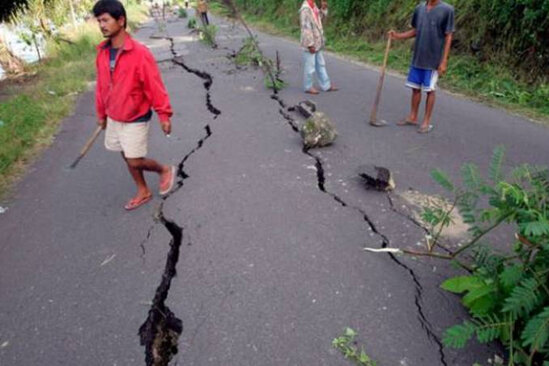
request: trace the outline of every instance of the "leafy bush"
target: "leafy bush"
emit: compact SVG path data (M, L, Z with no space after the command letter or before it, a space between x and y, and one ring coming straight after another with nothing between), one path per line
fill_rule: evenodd
M275 91L279 91L283 89L287 86L286 82L280 78L275 76L273 79L270 75L265 75L264 80L264 84L267 89L270 89Z
M197 23L196 18L192 17L188 19L187 27L190 29L196 29L197 27Z
M462 259L466 253L472 255L471 274L448 279L441 285L445 290L463 295L462 302L473 318L446 330L444 341L445 345L461 349L474 336L482 343L499 340L507 347L509 354L509 365L548 366L549 352L549 169L524 165L515 168L505 179L502 172L504 149L500 147L495 150L487 179L481 175L477 166L469 163L462 167L463 188L456 188L444 173L435 170L433 177L443 187L455 195L455 202L465 222L469 224L473 239L451 256ZM511 253L499 253L480 240L502 224L511 224L516 231Z
M235 59L235 63L240 66L255 66L262 67L264 58L261 52L257 48L257 40L253 38L249 37L244 40L244 44L236 54Z
M178 14L179 18L187 18L188 16L187 12L185 8L180 7L178 11Z
M202 35L202 41L207 44L215 48L217 47L216 39L216 35L218 30L217 26L213 25L204 25L199 28L199 30Z

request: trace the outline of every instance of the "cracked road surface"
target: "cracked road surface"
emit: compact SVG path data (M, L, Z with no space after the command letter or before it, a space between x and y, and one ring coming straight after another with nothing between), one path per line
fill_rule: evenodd
M495 145L506 144L510 163L545 163L549 130L518 117L440 92L435 113L436 130L424 137L410 129L393 126L376 130L366 124L378 77L377 71L328 55L328 71L342 91L311 97L335 122L340 136L333 147L304 153L292 125L303 122L285 108L306 98L300 91L301 52L294 42L259 34L260 45L269 58L279 50L288 86L273 99L258 69L237 69L227 56L240 47L245 31L219 20L218 50L200 44L181 21L170 21L165 36L149 38L159 31L154 23L146 24L136 37L148 45L158 59L175 110L173 137L166 139L154 121L150 157L179 166L179 188L172 194L132 213L123 212L123 204L135 189L121 159L97 145L73 172L65 169L95 126L93 92L81 95L74 115L64 121L54 143L36 163L5 205L10 209L0 217L0 365L145 365L145 353L150 357L160 321L169 311L171 336L182 330L172 365L348 365L330 343L347 325L359 331L358 341L381 366L470 366L476 361L483 363L500 349L472 344L464 353L440 347L442 331L465 317L458 298L439 290L438 285L452 270L446 262L366 253L362 247L416 247L426 233L398 210L408 209L399 195L410 187L426 194L442 193L429 178L429 171L437 166L456 176L462 163L471 160L485 167ZM355 171L361 164L377 164L393 170L398 190L390 196L365 190ZM389 76L378 115L394 123L407 111L409 95L401 78ZM138 332L142 323L149 331L141 347ZM154 190L158 186L154 176L149 177Z

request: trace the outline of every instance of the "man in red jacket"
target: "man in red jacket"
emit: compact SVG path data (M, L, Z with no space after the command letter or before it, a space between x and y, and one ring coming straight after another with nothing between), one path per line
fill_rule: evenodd
M99 44L96 62L97 73L96 106L99 125L105 130L105 145L108 150L121 152L131 175L137 186L137 193L125 206L125 210L134 210L152 199L152 194L144 178L144 171L156 172L160 176L159 195L166 195L173 189L176 173L175 167L160 164L154 160L146 158L149 123L152 116L151 107L158 115L163 132L167 135L171 132L170 118L173 114L168 95L152 53L146 47L130 37L126 30L126 13L122 4L117 0L99 0L92 9L103 35L107 40Z

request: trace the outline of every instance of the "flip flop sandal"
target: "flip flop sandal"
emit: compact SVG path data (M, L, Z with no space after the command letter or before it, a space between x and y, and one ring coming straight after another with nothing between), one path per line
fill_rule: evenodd
M166 189L160 190L159 193L162 196L167 195L173 188L175 183L176 175L176 168L175 166L171 166L171 175L169 185Z
M430 125L426 128L422 127L417 130L417 133L423 134L427 134L431 132L433 130L434 126L435 125Z
M417 126L418 124L419 123L415 122L405 119L402 120L398 122L397 123L398 126Z
M339 88L335 87L330 87L330 88L325 91L328 92L335 92L339 90Z
M152 199L152 195L147 197L146 197L138 201L134 199L132 199L124 206L125 210L129 211L134 210L147 203Z

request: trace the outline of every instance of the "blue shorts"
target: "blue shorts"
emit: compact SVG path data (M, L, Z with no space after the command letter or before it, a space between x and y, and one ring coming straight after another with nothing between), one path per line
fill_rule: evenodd
M436 86L438 79L438 72L435 70L421 69L411 66L407 79L406 86L417 90L421 90L427 92L431 92L436 90Z

